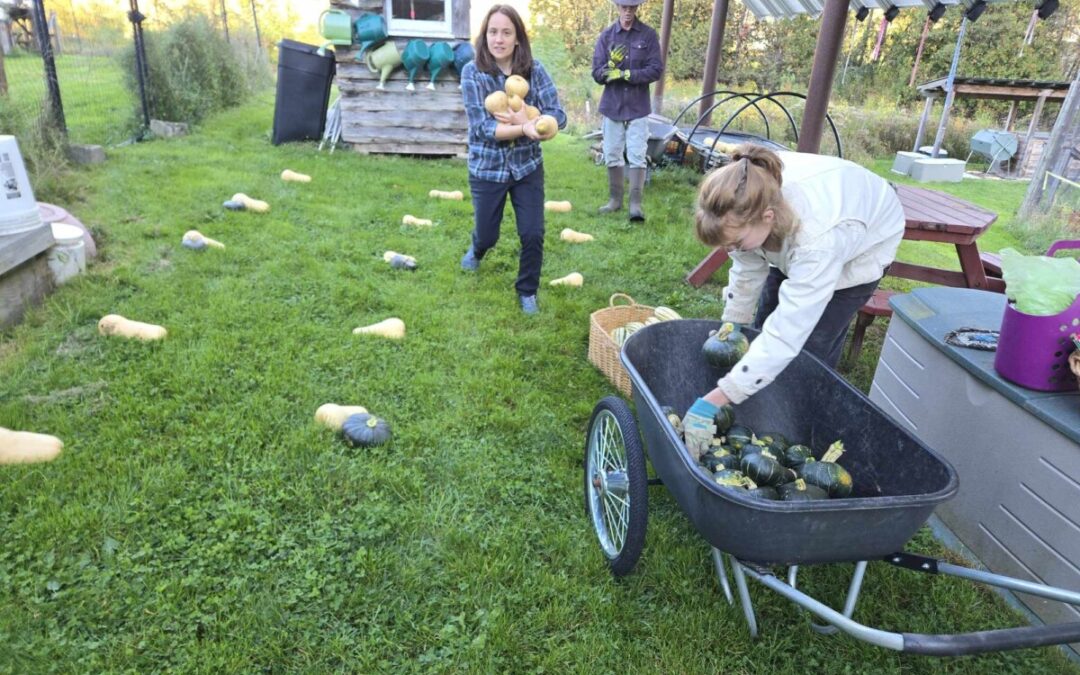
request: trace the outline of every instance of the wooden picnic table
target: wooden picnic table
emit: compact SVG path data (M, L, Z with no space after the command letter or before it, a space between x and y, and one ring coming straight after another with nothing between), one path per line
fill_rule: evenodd
M925 188L902 185L895 188L904 210L906 222L904 240L925 241L954 244L962 271L948 270L896 261L890 266L888 274L892 276L942 285L1004 292L1004 283L1000 278L987 277L976 242L997 218L997 214L954 196ZM701 287L729 258L723 248L716 248L686 276L686 281L695 287Z

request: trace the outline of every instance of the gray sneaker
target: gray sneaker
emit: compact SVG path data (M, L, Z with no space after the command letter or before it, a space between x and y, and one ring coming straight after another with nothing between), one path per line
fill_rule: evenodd
M471 245L461 260L461 268L466 271L473 272L477 271L480 263L480 260L476 257L473 246Z
M519 296L520 305L523 312L528 315L534 315L539 313L539 309L536 294L532 295L523 295Z

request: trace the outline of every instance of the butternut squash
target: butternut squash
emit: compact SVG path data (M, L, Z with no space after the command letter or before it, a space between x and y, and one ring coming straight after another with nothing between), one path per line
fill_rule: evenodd
M593 235L576 231L569 228L564 228L560 234L560 239L572 243L583 243L593 241L594 239Z
M270 207L267 202L251 198L243 193L235 193L230 201L241 204L243 209L261 213L269 212Z
M196 230L189 230L183 235L181 244L185 247L196 250L201 250L210 247L224 249L225 245L216 240L206 237Z
M427 227L432 226L433 222L429 219L422 219L414 217L410 214L405 214L402 219L402 225L424 226Z
M529 82L519 75L511 75L506 80L504 87L507 94L511 96L517 96L523 100L525 99L529 91Z
M46 462L54 459L61 453L64 443L58 438L51 435L21 431L15 431L0 427L0 464L16 464Z
M572 209L572 204L568 201L545 201L544 206L545 210L557 212L570 212Z
M508 111L509 107L509 99L506 93L502 91L496 91L485 98L485 108L491 115Z
M359 327L352 330L353 334L366 334L375 335L391 339L404 339L406 330L405 324L400 318L392 317L371 325Z
M561 278L555 279L548 283L552 286L559 286L563 285L567 286L578 287L582 286L584 280L582 274L575 272L573 272Z
M365 414L368 412L365 407L353 405L340 405L332 403L326 403L318 408L314 417L316 421L334 430L340 430L346 418L354 414Z
M389 250L383 253L383 259L395 269L406 269L413 272L417 267L417 263L414 257Z
M429 198L436 198L452 200L463 200L464 196L462 191L458 190L452 191L444 191L436 189L432 189L429 192Z
M167 337L167 331L163 326L129 320L120 315L111 314L105 316L99 321L98 328L100 334L108 336L113 335L147 341L159 340Z
M311 182L311 176L293 171L289 169L285 169L281 174L281 179L288 182L296 182L307 183Z

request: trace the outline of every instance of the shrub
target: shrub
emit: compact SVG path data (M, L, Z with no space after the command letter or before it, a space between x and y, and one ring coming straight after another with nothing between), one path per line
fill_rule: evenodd
M189 16L159 32L147 32L145 41L148 75L146 87L151 117L164 120L197 123L214 111L237 105L253 91L265 85L270 79L265 60L248 58L246 54L238 53L212 26L205 16ZM128 48L121 56L128 88L137 96L139 92L133 48Z

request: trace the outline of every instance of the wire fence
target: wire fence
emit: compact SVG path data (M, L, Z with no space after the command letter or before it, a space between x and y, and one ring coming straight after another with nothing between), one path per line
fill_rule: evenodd
M208 2L149 0L0 0L0 133L13 134L61 128L71 143L113 146L138 138L148 125L151 102L140 99L140 82L149 76L145 58L132 58L139 32L153 34L195 14L202 14L231 45L233 59L266 61L268 57L261 11L256 0L214 0Z

